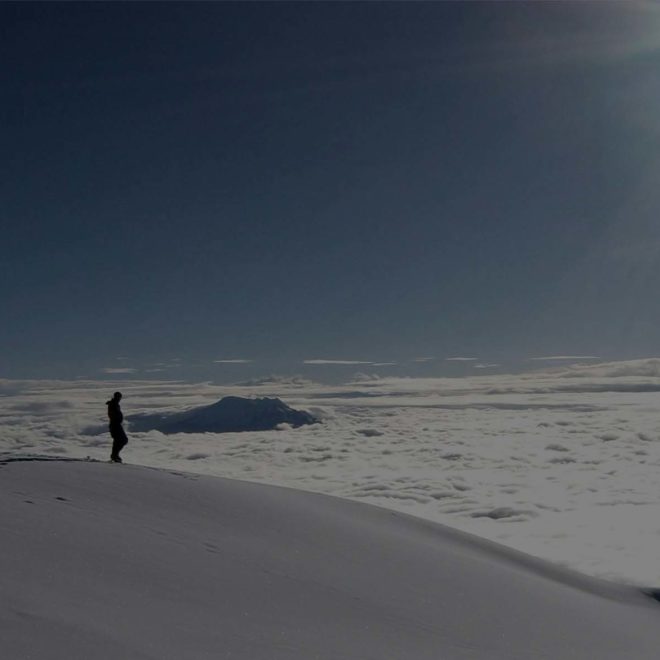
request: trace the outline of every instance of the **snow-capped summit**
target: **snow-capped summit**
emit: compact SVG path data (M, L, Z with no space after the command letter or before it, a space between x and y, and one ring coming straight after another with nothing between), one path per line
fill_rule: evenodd
M277 398L246 398L234 396L228 396L213 404L195 408L182 412L166 414L139 414L129 418L131 431L157 430L165 434L186 433L259 431L276 429L280 424L287 424L293 427L316 423L317 419L307 412L293 409Z

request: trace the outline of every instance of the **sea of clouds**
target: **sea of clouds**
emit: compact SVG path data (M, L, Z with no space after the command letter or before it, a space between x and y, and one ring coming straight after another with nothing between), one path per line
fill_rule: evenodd
M159 432L133 433L127 423L130 442L123 454L127 462L288 486L368 502L444 523L600 577L649 586L660 585L660 524L657 517L660 488L660 358L603 364L560 366L532 373L451 378L383 378L363 373L338 386L323 385L300 378L268 378L231 386L164 381L0 381L0 454L19 456L27 454L104 459L109 455L110 440L106 425L105 402L115 389L122 389L124 413L171 412L209 404L226 395L281 397L288 405L313 412L323 423L296 429L249 433L163 435Z

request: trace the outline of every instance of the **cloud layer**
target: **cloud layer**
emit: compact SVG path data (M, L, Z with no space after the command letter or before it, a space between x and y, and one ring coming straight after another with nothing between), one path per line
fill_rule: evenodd
M657 555L657 494L660 490L660 359L562 367L521 375L476 375L464 378L381 378L365 375L339 386L320 385L301 378L268 377L233 386L142 381L128 382L0 381L0 451L14 455L24 453L103 458L110 452L104 401L120 386L125 414L162 414L207 405L226 395L281 397L290 406L307 410L323 421L322 425L263 433L163 435L156 431L137 433L128 428L130 442L124 453L128 461L290 486L370 502L448 524L535 554L568 564L588 573L646 584L660 583Z

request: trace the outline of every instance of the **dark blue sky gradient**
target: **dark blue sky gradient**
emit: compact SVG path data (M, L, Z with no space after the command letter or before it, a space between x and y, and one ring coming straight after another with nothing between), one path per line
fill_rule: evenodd
M78 3L0 4L1 290L4 322L0 328L0 376L89 375L122 355L140 367L176 356L198 366L222 358L246 358L295 372L304 358L404 361L419 356L475 355L485 360L508 360L555 353L628 357L658 353L658 192L660 120L660 21L653 7L632 3Z

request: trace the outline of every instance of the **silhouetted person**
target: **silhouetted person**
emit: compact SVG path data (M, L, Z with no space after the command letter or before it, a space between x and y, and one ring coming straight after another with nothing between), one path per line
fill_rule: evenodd
M123 415L119 404L122 397L121 392L115 392L112 399L106 402L108 409L109 429L113 442L111 456L111 461L121 463L122 461L119 454L128 441L127 437L122 425L123 419Z

